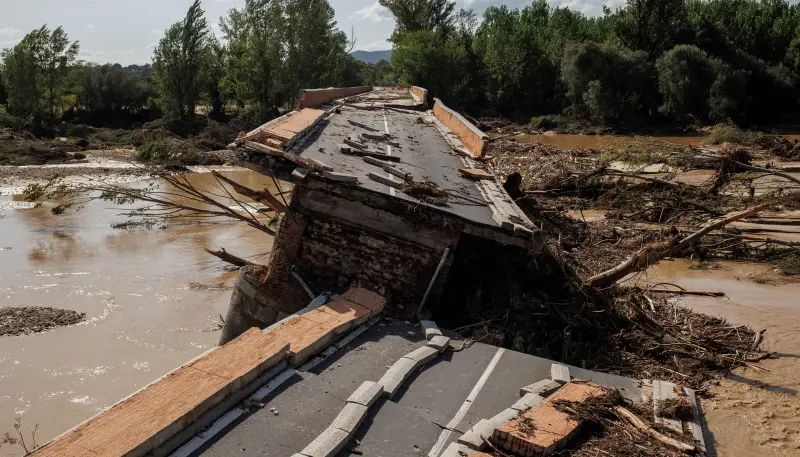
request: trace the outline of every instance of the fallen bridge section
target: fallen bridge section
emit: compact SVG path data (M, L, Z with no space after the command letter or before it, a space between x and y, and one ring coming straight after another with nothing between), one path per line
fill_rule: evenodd
M229 343L209 352L183 366L30 454L37 457L75 457L90 456L113 457L141 457L158 450L161 455L175 448L188 438L179 436L189 429L194 434L254 391L288 366L298 366L327 347L357 325L383 311L384 298L364 290L351 290L343 297L328 303L325 296L301 314L291 316L265 330L251 328Z

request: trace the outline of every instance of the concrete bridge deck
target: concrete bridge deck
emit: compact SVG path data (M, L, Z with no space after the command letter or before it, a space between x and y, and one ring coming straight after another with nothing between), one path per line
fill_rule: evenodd
M480 343L476 343L460 351L445 353L407 381L393 399L382 398L370 409L367 417L356 433L355 438L338 456L439 455L449 445L481 419L492 417L518 400L521 387L550 377L552 361ZM426 341L418 326L395 320L382 322L373 326L343 349L308 371L300 371L278 388L257 408L191 454L176 454L175 457L201 456L222 457L290 456L299 452L327 428L345 404L348 397L363 381L377 381L394 362ZM593 383L621 389L624 395L634 401L640 401L640 389L636 381L627 378L570 367L570 375L582 379L591 379ZM462 341L452 341L451 346L461 348Z

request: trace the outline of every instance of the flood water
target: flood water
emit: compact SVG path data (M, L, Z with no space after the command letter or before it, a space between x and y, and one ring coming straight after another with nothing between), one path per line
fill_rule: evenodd
M85 323L26 336L0 337L0 434L13 431L14 417L21 417L23 430L31 430L38 423L37 443L43 443L92 416L216 345L221 314L225 316L235 273L227 271L224 263L204 252L202 248L225 249L258 262L266 262L273 238L244 224L225 222L175 225L162 229L114 229L110 225L128 220L113 203L93 202L81 211L58 216L50 214L51 203L35 209L12 209L20 198L0 197L0 252L0 306L48 306L84 312L87 316ZM266 177L245 170L223 174L252 188L273 187ZM187 175L191 182L209 187L216 183L209 173ZM21 455L21 448L0 447L0 457Z
M757 457L769 456L784 457L800 455L800 301L798 297L800 286L797 282L786 282L772 272L768 266L730 262L720 262L718 270L697 270L689 268L694 264L688 261L677 260L663 262L647 271L646 281L651 283L670 282L691 290L723 291L728 297L718 298L686 296L681 299L685 304L699 312L721 317L737 325L748 325L757 331L767 329L763 350L776 352L776 358L760 361L758 366L770 371L762 371L751 368L738 368L710 390L714 398L703 400L708 426L716 442L718 456Z

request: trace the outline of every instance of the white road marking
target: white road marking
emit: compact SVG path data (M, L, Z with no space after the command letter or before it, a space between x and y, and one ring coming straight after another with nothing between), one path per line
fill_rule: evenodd
M506 349L499 348L492 359L466 399L451 421L447 424L445 430L442 431L435 445L428 454L428 457L438 457L447 443L454 428L461 422L484 385L495 368Z
M389 133L388 121L386 115L386 111L384 110L383 114L385 129L387 136L390 132ZM396 191L393 187L389 186L389 191L391 196L393 197L396 195ZM391 147L388 143L386 147L387 149L387 155L391 156ZM394 181L394 176L390 174L388 176L390 180Z

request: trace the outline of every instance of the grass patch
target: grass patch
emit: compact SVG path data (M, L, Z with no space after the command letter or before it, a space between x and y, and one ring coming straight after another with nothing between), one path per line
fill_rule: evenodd
M163 138L148 143L139 148L137 155L137 160L145 163L159 165L208 165L221 164L222 162L218 157L201 152L196 146L189 142L173 138Z
M67 162L73 158L68 152L77 148L72 143L56 141L22 141L0 142L0 165L12 165L16 166L25 165L42 165L46 164Z
M795 252L791 252L783 257L776 261L776 265L781 275L792 276L800 275L800 253Z
M731 143L743 145L751 145L757 141L757 135L751 132L747 132L740 129L734 125L728 124L720 124L712 128L704 142L708 144L715 144Z

